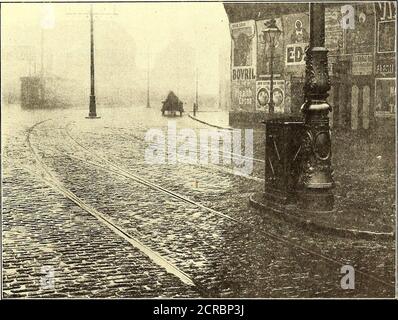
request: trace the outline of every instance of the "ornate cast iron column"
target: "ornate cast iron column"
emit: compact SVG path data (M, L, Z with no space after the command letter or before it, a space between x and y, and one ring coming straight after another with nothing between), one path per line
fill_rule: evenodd
M331 110L331 106L326 101L330 87L330 82L328 71L327 55L328 51L325 47L325 12L324 5L320 3L310 3L310 43L306 53L306 70L304 90L305 102L302 106L301 110L304 116L304 134L301 146L301 161L299 178L298 183L298 193L299 205L301 209L312 211L330 211L333 207L333 195L330 190L334 185L332 176L331 159L331 135L328 114Z

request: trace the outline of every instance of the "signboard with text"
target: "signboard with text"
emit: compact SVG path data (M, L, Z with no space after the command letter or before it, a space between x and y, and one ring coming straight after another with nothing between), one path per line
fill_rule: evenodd
M343 37L342 19L341 4L330 4L325 9L325 46L329 51L329 56L336 55L342 52L343 46Z
M375 2L374 7L376 18L376 41L375 74L379 77L385 77L389 78L395 76L396 44L396 2Z
M247 80L243 80L238 82L232 82L232 101L236 111L254 111L255 101L255 81Z
M352 57L352 74L355 75L371 75L373 71L373 55L371 54L354 54Z
M373 3L358 3L351 5L354 9L354 21L353 28L345 28L346 38L345 42L346 46L346 50L345 50L347 54L365 53L370 53L374 51L374 34L375 30L374 23L374 14Z
M306 43L298 43L294 44L290 44L286 45L286 66L297 65L305 65L305 53L306 47L309 45Z
M249 20L230 24L230 29L232 41L232 55L231 78L232 104L233 108L237 111L254 111L255 102L256 60L257 53L256 46L256 38L255 40L256 30L254 20Z
M285 72L293 74L299 76L304 74L305 70L305 50L309 43L309 18L308 14L304 13L299 13L297 14L288 14L283 17L285 50L284 51Z

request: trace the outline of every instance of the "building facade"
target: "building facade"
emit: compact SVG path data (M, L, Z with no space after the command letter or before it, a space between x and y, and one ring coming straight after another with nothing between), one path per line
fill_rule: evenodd
M348 126L354 129L367 129L372 126L377 118L394 118L396 111L396 99L395 95L396 81L395 67L396 51L396 2L357 2L355 3L330 3L325 5L325 38L326 46L329 51L328 57L329 71L332 86L328 100L334 110L331 116L332 125ZM269 19L275 19L281 34L274 47L273 72L273 98L275 105L274 113L298 113L304 100L303 93L305 70L305 50L309 43L309 7L306 3L292 4L277 4L268 3L264 4L223 4L230 22L231 44L231 118L262 120L263 113L268 113L268 104L270 97L270 55L271 49L264 39L264 28Z

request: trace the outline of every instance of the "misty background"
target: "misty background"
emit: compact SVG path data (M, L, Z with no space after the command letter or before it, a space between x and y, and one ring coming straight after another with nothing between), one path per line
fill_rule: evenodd
M195 97L196 76L198 80L199 105L206 109L217 108L225 108L229 97L230 38L228 22L222 3L123 3L105 4L97 3L93 5L94 19L95 67L95 83L97 102L99 106L130 106L146 104L148 77L151 106L159 109L169 90L173 90L184 102L186 110L191 110ZM24 76L41 76L45 78L47 92L70 106L86 108L89 100L90 70L90 4L85 3L63 4L38 4L17 3L13 4L2 4L1 17L2 101L6 103L19 103L20 95L20 78Z

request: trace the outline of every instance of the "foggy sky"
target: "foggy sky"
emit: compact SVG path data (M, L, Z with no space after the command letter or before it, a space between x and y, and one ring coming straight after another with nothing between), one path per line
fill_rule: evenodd
M229 58L230 38L227 17L221 3L119 3L115 4L94 4L95 20L95 32L96 50L110 50L106 55L102 54L96 62L106 59L118 59L129 52L133 52L131 67L135 64L135 79L141 79L144 87L147 67L155 68L164 51L172 44L186 46L182 52L189 51L186 57L168 55L165 70L175 69L184 72L184 68L198 68L200 89L202 93L217 94L219 81L219 57L220 53ZM62 76L66 69L74 68L74 66L60 66L64 61L60 58L66 51L81 50L83 64L88 64L89 36L89 18L85 13L89 13L89 4L4 4L1 11L2 51L2 62L7 72L7 61L3 55L9 47L26 45L35 46L35 62L38 69L40 64L40 52L41 30L45 31L44 46L53 55L50 60L45 54L46 65L50 65L55 74ZM13 69L15 77L27 75L27 66ZM163 79L172 86L178 85L171 78ZM186 70L187 77L194 77L192 70ZM83 82L87 83L88 76L85 72ZM229 66L229 59L222 62ZM152 70L154 76L160 73Z

